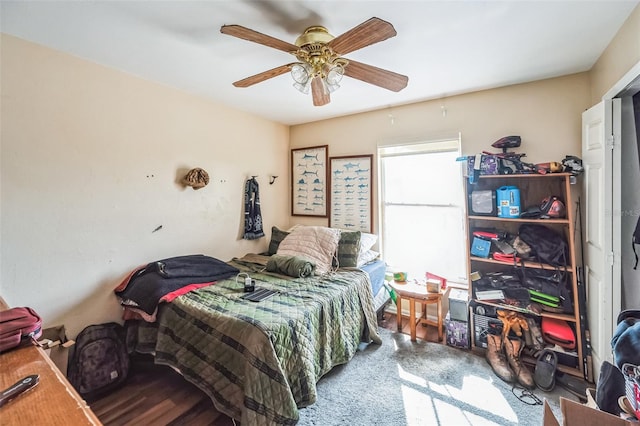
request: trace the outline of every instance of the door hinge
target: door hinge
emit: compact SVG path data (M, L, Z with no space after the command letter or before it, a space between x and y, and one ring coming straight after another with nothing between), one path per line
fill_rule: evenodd
M613 150L615 147L615 137L613 134L606 136L606 146L611 150Z
M610 252L607 256L607 261L609 266L613 266L614 264L615 256L614 252Z

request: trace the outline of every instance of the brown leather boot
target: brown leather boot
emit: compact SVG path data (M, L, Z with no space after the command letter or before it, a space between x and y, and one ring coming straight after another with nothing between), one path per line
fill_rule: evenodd
M524 346L524 342L518 338L507 338L504 342L504 347L508 362L513 371L514 372L518 382L524 387L530 389L535 388L535 383L532 375L528 368L521 362L520 355Z
M514 372L510 369L502 345L502 336L489 334L487 337L487 345L486 358L495 374L500 378L506 382L513 382L515 378Z

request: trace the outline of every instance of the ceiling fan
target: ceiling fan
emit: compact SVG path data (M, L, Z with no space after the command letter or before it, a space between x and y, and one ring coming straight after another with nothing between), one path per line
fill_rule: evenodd
M327 105L330 101L330 93L338 88L343 75L396 92L406 87L408 82L408 77L400 74L348 59L341 56L395 36L397 34L392 24L381 19L374 17L336 37L332 36L324 26L309 26L297 39L294 45L239 25L225 25L221 27L221 33L257 43L289 53L297 58L298 62L286 64L232 83L237 87L247 87L286 73L290 72L294 80L294 87L304 93L312 92L314 106Z

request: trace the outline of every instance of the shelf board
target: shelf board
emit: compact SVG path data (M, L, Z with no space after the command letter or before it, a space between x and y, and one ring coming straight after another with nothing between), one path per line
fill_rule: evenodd
M571 176L571 173L548 173L544 174L536 173L520 173L518 174L509 174L487 175L479 175L479 179L493 179L516 178L549 178L550 176L554 177L563 178L567 176Z
M550 265L537 262L529 261L519 261L516 266L511 262L507 262L499 261L489 258L485 258L470 256L470 260L479 262L495 264L510 266L514 266L540 269L551 270L558 270L565 271L565 267L557 267ZM566 272L572 273L574 268L570 265L566 265Z
M583 375L579 367L574 367L558 363L556 369L562 372L568 374L581 378L583 378ZM520 358L525 364L530 365L535 369L535 366L537 362L537 359L528 355L524 355ZM567 354L567 356L575 356L571 354Z
M558 363L556 369L562 372L583 379L583 374L579 367L574 367ZM537 359L531 356L527 355L521 355L521 359L523 363L530 366L535 369L535 366L537 362ZM477 346L473 346L471 350L474 353L479 356L486 356L487 349Z
M474 299L475 302L495 307L500 309L516 311L522 313L543 317L545 317L568 321L569 322L577 322L577 320L573 314L566 314L556 313L545 311L540 312L542 313L537 313L525 308L518 307L511 305L503 304L498 302L494 302L486 300L480 300Z
M545 219L523 218L507 218L494 216L474 215L469 215L468 218L470 220L495 221L504 222L525 223L550 224L561 224L565 225L569 224L569 219Z

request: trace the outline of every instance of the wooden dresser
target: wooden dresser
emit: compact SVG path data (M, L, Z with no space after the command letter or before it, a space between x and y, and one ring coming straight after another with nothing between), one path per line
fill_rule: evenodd
M35 346L29 346L16 349L0 354L0 391L6 389L25 377L34 374L39 374L39 383L32 389L15 398L0 409L0 425L102 425L99 420L86 403L42 349ZM8 309L6 303L0 297L0 310Z

